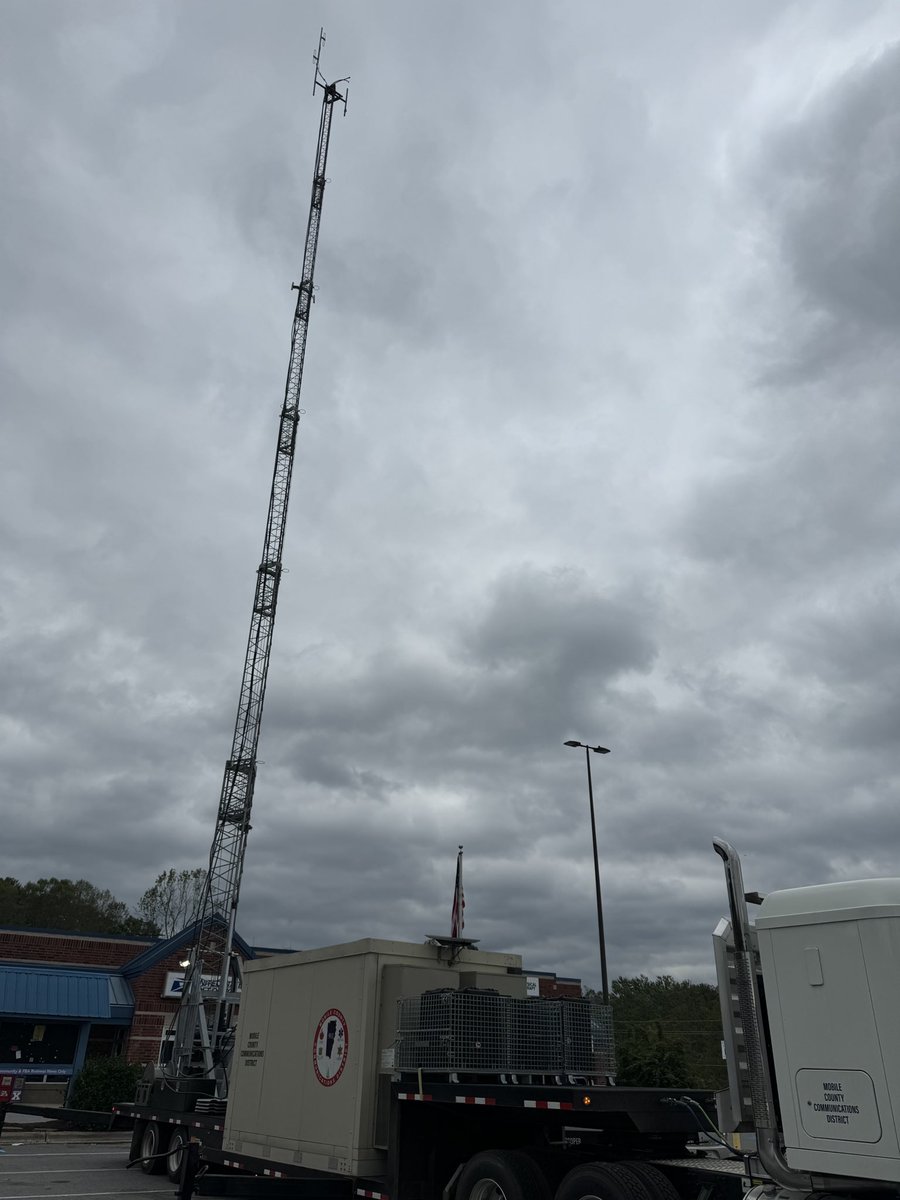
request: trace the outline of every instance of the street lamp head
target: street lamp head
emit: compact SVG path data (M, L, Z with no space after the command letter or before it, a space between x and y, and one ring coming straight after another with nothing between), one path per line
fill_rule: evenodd
M564 746L575 748L582 748L600 754L606 754L611 753L609 749L600 745L594 746L588 746L588 745L575 740L568 740L564 742Z

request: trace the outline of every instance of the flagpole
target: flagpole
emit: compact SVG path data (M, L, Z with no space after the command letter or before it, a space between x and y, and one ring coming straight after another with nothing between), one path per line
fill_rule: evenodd
M463 846L459 844L458 849L457 866L451 915L451 938L461 937L464 927L464 915L465 903L463 885Z

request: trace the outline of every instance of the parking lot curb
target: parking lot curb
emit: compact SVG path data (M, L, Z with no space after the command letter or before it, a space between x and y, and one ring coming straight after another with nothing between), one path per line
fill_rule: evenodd
M114 1145L129 1144L131 1139L131 1131L78 1131L19 1129L11 1128L7 1125L0 1145L0 1149L5 1149L14 1144L25 1143L100 1144Z

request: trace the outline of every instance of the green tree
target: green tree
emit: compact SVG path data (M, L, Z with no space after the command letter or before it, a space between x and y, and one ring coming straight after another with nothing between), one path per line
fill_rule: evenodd
M715 1090L726 1086L726 1071L721 1056L722 1031L718 992L713 985L682 980L666 975L652 979L644 975L634 978L619 977L613 983L610 991L618 1065L618 1081L625 1086L679 1086Z
M0 922L7 925L20 925L24 924L21 896L21 886L18 880L11 877L2 877L0 881Z
M31 928L48 928L96 933L139 934L158 935L157 927L142 917L133 915L126 904L118 899L108 890L98 888L86 880L71 880L52 877L23 883L8 877L0 880L0 923Z
M667 1039L658 1026L655 1031L641 1040L627 1039L617 1053L617 1081L621 1086L644 1087L690 1087L701 1086L694 1082L692 1069L687 1059L687 1049L681 1041Z
M181 930L194 919L206 883L207 871L203 868L177 871L171 868L159 875L153 885L141 896L137 906L138 913L146 920L157 926L165 938Z

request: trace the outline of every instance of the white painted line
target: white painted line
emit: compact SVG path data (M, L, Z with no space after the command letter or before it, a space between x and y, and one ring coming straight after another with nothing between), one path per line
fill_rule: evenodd
M39 1170L24 1170L13 1168L12 1173L17 1176L35 1174L70 1173L101 1173L107 1171L116 1171L125 1170L124 1166L119 1167L109 1167L105 1168L97 1167L75 1169L63 1168L55 1169L43 1168Z
M69 1157L104 1156L109 1157L111 1152L107 1150L91 1151L77 1151L71 1145L67 1144L58 1151L54 1152L48 1152L26 1153L16 1158L59 1157L65 1155Z
M131 1195L168 1194L169 1188L161 1189L150 1189L124 1192L120 1190L109 1192L75 1193L56 1193L55 1198L46 1192L15 1197L14 1200L48 1200L48 1196L53 1200L75 1200L79 1198L110 1196L118 1197L122 1200L126 1197Z
M46 1192L15 1197L14 1200L48 1200L48 1196L52 1200L75 1200L79 1198L110 1196L118 1197L122 1200L127 1196L169 1193L169 1188L161 1189L149 1189L124 1192L120 1190L109 1192L71 1193L57 1193L53 1196Z

